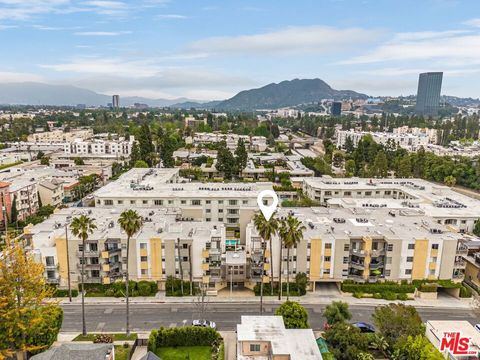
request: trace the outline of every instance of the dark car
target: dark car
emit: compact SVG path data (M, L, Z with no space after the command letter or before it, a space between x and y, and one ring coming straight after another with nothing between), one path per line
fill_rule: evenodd
M375 331L376 331L374 326L370 324L362 322L355 322L357 323L353 323L352 325L358 328L359 328L362 333L375 333Z

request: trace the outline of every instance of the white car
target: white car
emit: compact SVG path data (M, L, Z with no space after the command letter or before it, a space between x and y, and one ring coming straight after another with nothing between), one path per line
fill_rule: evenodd
M193 320L192 322L192 326L206 327L210 327L211 328L216 329L216 325L215 322L206 320Z

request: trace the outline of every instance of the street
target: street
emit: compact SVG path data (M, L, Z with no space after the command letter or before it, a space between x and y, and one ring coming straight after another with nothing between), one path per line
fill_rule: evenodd
M180 326L191 323L192 319L201 317L194 304L166 304L130 304L130 311L131 331L147 331L162 326L167 327ZM125 304L112 305L108 304L102 305L87 304L86 309L87 332L121 332L125 330ZM235 330L236 326L240 321L241 315L259 315L259 308L258 304L248 304L234 303L226 304L217 303L209 304L205 318L215 321L219 330ZM417 308L424 321L431 320L466 320L473 324L480 323L480 315L472 310L441 308ZM82 324L81 319L81 304L63 304L64 316L62 331L67 332L81 331ZM325 320L321 314L326 305L305 305L309 313L309 321L312 329L322 329ZM371 315L376 307L355 305L350 307L353 317L352 321L363 321L372 323ZM272 315L277 306L266 304L264 314Z

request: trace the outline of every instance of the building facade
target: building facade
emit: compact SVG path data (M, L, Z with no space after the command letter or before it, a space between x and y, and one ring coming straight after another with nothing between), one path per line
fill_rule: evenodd
M443 72L428 72L426 73L421 73L419 76L418 88L417 95L415 111L417 114L427 116L437 116L440 104L440 98L443 75Z

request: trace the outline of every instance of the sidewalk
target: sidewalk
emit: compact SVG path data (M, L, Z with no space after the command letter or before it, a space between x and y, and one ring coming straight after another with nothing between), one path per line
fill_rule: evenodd
M304 296L300 297L290 297L290 300L298 302L304 305L324 305L329 304L333 301L343 301L350 305L365 306L376 306L388 304L393 302L404 303L417 307L434 308L445 308L472 309L472 299L458 299L451 297L444 297L434 300L417 299L405 301L390 301L381 299L365 298L357 299L352 296L343 294L333 295L321 295L317 293L308 293ZM162 293L157 293L156 297L136 297L130 298L130 304L190 304L197 301L197 297L193 296L175 297L167 297ZM207 301L211 304L232 304L259 303L261 299L257 296L245 296L241 297L236 296L232 297L209 297ZM85 297L85 304L95 304L99 305L104 304L113 304L111 305L125 304L125 298L105 297ZM276 297L268 296L264 296L264 304L269 305L277 305L286 301L286 296L280 300ZM59 304L66 305L70 304L68 298L58 298ZM81 304L81 297L72 299L72 304Z

